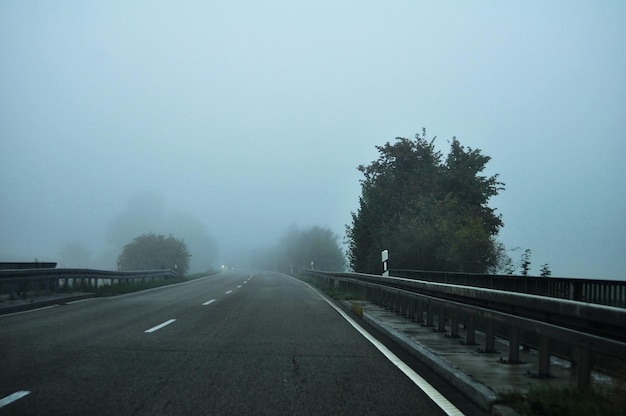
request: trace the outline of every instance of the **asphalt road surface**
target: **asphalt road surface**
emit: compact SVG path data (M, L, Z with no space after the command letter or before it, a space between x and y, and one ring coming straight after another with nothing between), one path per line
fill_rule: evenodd
M24 313L0 316L0 415L291 415L446 415L444 411L315 291L298 280L280 274L230 271L222 274L177 285L116 297L95 299ZM457 394L451 393L465 414L481 414Z

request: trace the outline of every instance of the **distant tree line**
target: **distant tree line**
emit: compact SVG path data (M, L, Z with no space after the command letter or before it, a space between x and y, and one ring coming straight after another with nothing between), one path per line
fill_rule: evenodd
M519 267L519 275L526 277L530 276L532 252L530 249L526 249L521 256L518 265L513 260L507 253L503 245L500 245L498 249L499 250L498 257L498 264L494 272L498 274L514 275ZM541 265L540 272L540 277L550 277L552 274L548 263L546 263ZM514 251L520 248L518 248L511 250Z

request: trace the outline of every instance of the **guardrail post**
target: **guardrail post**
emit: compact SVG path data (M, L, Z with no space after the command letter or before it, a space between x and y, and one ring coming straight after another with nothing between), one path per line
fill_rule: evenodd
M434 320L433 316L434 314L433 309L433 305L429 302L428 301L427 308L427 313L426 326L428 327L432 327L435 325L433 324Z
M540 336L538 356L538 377L543 378L550 377L550 339L546 335L542 334Z
M576 369L577 387L579 391L588 391L591 386L591 371L593 366L592 359L592 353L588 349L580 347L578 350L578 359L576 363Z
M459 312L455 311L452 314L451 324L450 333L450 337L453 338L458 338L460 337L459 332L459 322L458 313Z
M495 323L492 319L488 319L486 323L485 338L485 348L484 353L496 353L495 346Z
M379 293L376 287L367 287L367 299L374 303L374 304L378 304L378 299Z
M445 310L444 306L441 306L437 309L439 309L438 316L438 323L437 332L446 332L445 325Z
M407 316L410 321L414 320L415 316L415 299L411 298L407 298L408 308L408 312Z
M467 317L466 324L466 337L465 344L468 345L476 345L475 336L475 315L471 314L470 313Z
M415 320L418 324L422 325L424 321L423 320L423 301L418 299L417 301L416 310L416 315Z
M516 364L520 363L519 354L519 344L520 346L519 339L520 339L519 334L519 329L515 326L511 326L509 333L509 347L508 364Z
M412 307L410 298L406 296L403 296L404 302L403 300L404 308L404 312L403 316L408 319L410 319L411 314L412 316L411 307Z

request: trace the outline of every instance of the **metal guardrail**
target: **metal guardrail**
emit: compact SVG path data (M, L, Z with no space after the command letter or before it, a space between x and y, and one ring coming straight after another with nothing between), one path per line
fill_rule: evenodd
M0 270L0 295L7 296L11 299L33 297L47 295L64 290L90 290L107 285L113 286L132 281L149 281L181 277L177 273L171 270L157 270L124 272L84 269L16 269L14 270Z
M10 269L8 270L21 269L29 269L52 268L56 268L57 264L56 262L43 262L35 261L33 262L0 262L0 270L5 270Z
M425 271L416 270L392 269L390 275L398 277L442 283L478 287L537 295L626 308L626 281L622 281L549 277L530 277L506 275L492 275L449 272Z
M536 377L550 377L550 356L556 349L562 358L576 364L578 388L584 390L589 388L593 357L611 356L625 364L626 360L626 309L602 305L516 292L455 284L421 281L413 279L351 273L338 273L307 270L305 273L328 285L341 286L360 294L372 301L429 326L433 326L436 318L439 331L444 332L447 318L450 325L450 336L458 337L460 323L464 323L467 330L465 344L475 344L475 330L483 329L486 339L483 352L495 352L495 336L509 340L509 353L507 363L518 363L520 344L538 350L539 362Z

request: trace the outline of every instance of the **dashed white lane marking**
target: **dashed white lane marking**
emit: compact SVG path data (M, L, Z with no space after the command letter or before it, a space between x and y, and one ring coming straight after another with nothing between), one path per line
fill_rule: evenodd
M203 303L202 305L205 306L210 304L216 301L216 299L210 299L212 300L208 300L208 301Z
M237 288L241 288L242 286L243 285L238 285Z
M27 395L30 394L30 391L18 391L4 398L0 399L0 408L1 408L17 400L18 400Z
M243 284L245 284L249 281L245 280L247 281L243 281Z
M176 321L176 319L171 319L169 320L164 322L160 324L145 331L147 333L151 333L160 329Z
M449 401L438 391L392 352L364 329L355 321L337 306L327 299L322 298L329 304L363 336L371 343L390 361L401 371L419 388L438 406L449 416L464 416L464 414Z
M228 290L230 291L225 292L225 294L231 294L232 292L232 290Z

